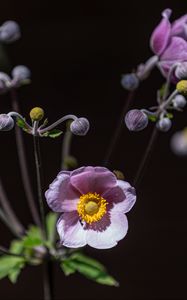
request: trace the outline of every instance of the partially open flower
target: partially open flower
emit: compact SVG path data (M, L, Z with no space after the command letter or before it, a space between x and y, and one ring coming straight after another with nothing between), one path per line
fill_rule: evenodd
M159 56L159 60L158 67L166 78L172 67L178 63L187 61L187 14L178 19L171 24L169 20L172 12L171 9L165 9L162 13L162 19L158 26L155 29L152 34L150 42L151 47L154 53ZM175 74L171 77L174 82L177 81Z
M6 43L10 43L15 41L19 39L21 35L20 30L20 28L17 22L13 21L7 21L1 25L0 30L0 41Z
M102 167L82 167L71 172L67 171L60 172L55 180L50 184L49 188L45 194L48 204L54 212L63 212L57 224L57 228L60 238L62 244L67 247L76 248L85 246L86 244L98 249L105 249L110 248L116 245L118 241L124 238L127 232L128 226L127 219L125 215L132 207L134 205L136 198L135 190L129 183L117 179L115 175L107 169Z
M7 131L11 130L14 126L14 121L12 117L6 114L0 114L0 130L3 131Z
M148 118L146 114L142 111L137 109L133 109L128 112L125 117L125 123L127 127L130 131L140 131L147 127L148 123Z
M78 118L72 122L71 121L70 128L70 129L73 134L82 136L86 135L90 127L89 122L86 118L80 117L82 118Z

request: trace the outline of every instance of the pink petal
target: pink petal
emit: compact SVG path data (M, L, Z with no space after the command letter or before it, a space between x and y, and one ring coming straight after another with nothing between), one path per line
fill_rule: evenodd
M89 225L89 228L87 228L87 241L88 245L97 249L108 249L114 247L117 243L120 240L124 238L127 232L128 228L128 222L126 216L122 213L116 213L112 212L109 218L111 220L107 220L105 216L98 222L93 226L94 225Z
M72 212L68 213L64 213L59 219L57 223L57 230L60 237L60 240L63 245L67 247L73 248L77 248L82 247L86 245L86 232L83 228L79 220L78 214L75 212Z
M56 179L51 183L48 190L46 191L45 196L48 204L53 211L58 212L67 212L72 211L77 209L77 203L79 199L80 194L79 193L75 188L71 186L69 173L65 171L66 172L62 171L58 175Z
M183 39L179 37L172 37L171 42L160 58L160 61L165 62L169 61L171 62L172 60L173 63L183 61L187 61L187 42Z
M174 36L179 36L187 39L187 37L185 33L185 28L184 30L186 23L187 25L187 14L184 15L172 23L171 31L171 35Z
M171 15L171 10L167 9L162 14L163 17L161 21L157 27L156 27L151 36L150 42L150 46L154 53L158 55L159 55L163 52L167 45L169 41L171 29L171 25L169 21L170 13Z
M115 175L107 169L103 167L83 167L79 169L78 169L73 172L72 172L70 180L72 185L82 194L85 194L89 192L95 192L101 194L108 189L109 189L116 185L117 181Z
M136 199L136 194L135 190L129 183L122 180L117 180L117 186L112 188L113 189L108 190L103 194L102 195L103 198L106 199L109 204L107 207L108 210L113 209L111 210L117 212L121 212L125 213L128 212L132 208L135 203Z

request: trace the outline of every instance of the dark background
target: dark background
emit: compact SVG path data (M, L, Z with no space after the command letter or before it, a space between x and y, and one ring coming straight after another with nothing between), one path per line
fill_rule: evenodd
M187 11L187 1L117 1L18 1L9 0L1 2L0 13L0 22L10 19L18 20L22 30L22 39L7 47L12 65L25 64L32 70L32 84L19 90L19 99L23 114L27 117L31 107L42 105L50 122L68 113L87 117L91 124L91 130L85 138L74 137L72 153L77 156L80 165L101 165L108 145L128 93L120 85L121 74L128 72L152 55L149 45L149 37L156 24L160 21L160 14L163 9L169 7L173 9L173 18L179 17ZM160 135L145 176L138 192L137 202L133 210L128 214L129 230L127 237L111 250L98 250L86 247L86 252L101 260L112 274L121 282L120 288L112 288L98 285L78 275L66 278L56 265L54 278L55 284L55 299L121 299L132 300L147 299L182 300L187 299L186 282L187 271L186 266L186 238L187 229L186 178L187 160L175 157L171 152L169 145L171 135L177 130L182 129L187 123L187 112L176 113L171 132ZM1 134L1 176L14 208L25 226L31 222L20 179L13 131ZM123 170L127 180L132 182L151 133L152 125L144 131L134 134L128 132L124 127L118 147L112 157L110 168ZM0 282L0 299L42 299L41 268L27 267L22 273L16 286L12 285L5 279ZM59 170L61 139L53 140L45 139L41 140L45 176L45 188L53 180ZM134 107L147 107L155 104L156 92L164 80L155 69L150 78L142 84L136 96ZM32 140L29 135L25 135L25 142L28 154L30 171L36 193ZM8 246L12 236L4 226L0 224L1 240L0 244ZM10 96L0 96L0 112L10 112Z

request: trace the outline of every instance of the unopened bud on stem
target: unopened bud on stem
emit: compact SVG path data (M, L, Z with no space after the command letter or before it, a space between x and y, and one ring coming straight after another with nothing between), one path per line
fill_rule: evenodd
M71 123L70 125L70 129L73 134L82 136L86 135L90 127L89 121L85 118L81 117L83 118L78 118Z
M160 119L156 124L157 129L161 131L166 132L171 128L172 123L170 119L165 117L165 118Z
M137 76L133 73L128 74L122 75L121 84L123 87L124 88L129 91L132 91L138 88L139 84L139 80Z
M127 127L130 131L140 131L147 127L148 123L148 118L146 114L142 111L137 109L133 109L128 112L125 117L125 123Z
M6 114L0 114L0 130L3 131L7 131L11 130L14 126L14 121L12 117Z
M44 111L43 109L39 107L37 107L33 108L30 112L30 118L34 121L39 121L43 119L44 115Z

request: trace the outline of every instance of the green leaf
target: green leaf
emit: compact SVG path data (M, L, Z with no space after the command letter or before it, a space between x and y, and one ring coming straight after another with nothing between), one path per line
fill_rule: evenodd
M53 130L45 132L42 136L46 137L55 138L59 137L63 132L61 130L57 129L53 129Z
M0 279L1 279L7 276L11 276L11 279L15 282L19 274L21 269L22 269L25 264L25 259L24 257L20 257L10 256L5 255L0 257ZM10 275L13 274L14 272L14 275Z
M18 126L24 130L24 131L29 132L29 129L26 123L25 119L22 119L18 117L17 116L16 121L17 126Z
M69 265L68 261L64 261L60 263L62 264L60 265L65 275L68 276L76 272L76 270Z
M9 280L14 284L16 283L19 275L21 271L21 270L24 266L25 264L23 263L25 262L21 263L10 271L8 275Z
M23 247L24 249L23 245L23 241L21 240L13 240L11 243L11 244L9 249L11 253L17 254L21 254L23 251Z
M106 271L106 268L99 262L97 260L83 254L84 253L77 252L75 253L73 253L70 258L71 260L75 260L79 262L84 263L88 265L90 265L102 271Z
M65 274L65 275L69 275L77 271L81 274L90 279L100 284L102 284L112 286L117 286L119 285L117 281L111 276L108 274L106 269L101 263L96 260L85 255L79 252L72 254L69 258L61 263L61 267Z
M47 235L48 241L52 244L54 243L56 228L56 224L58 215L55 213L51 212L47 214L46 219Z
M31 248L45 244L44 243L44 242L42 238L41 229L36 226L30 226L29 231L28 229L27 233L25 237L23 237L23 246L26 247Z

